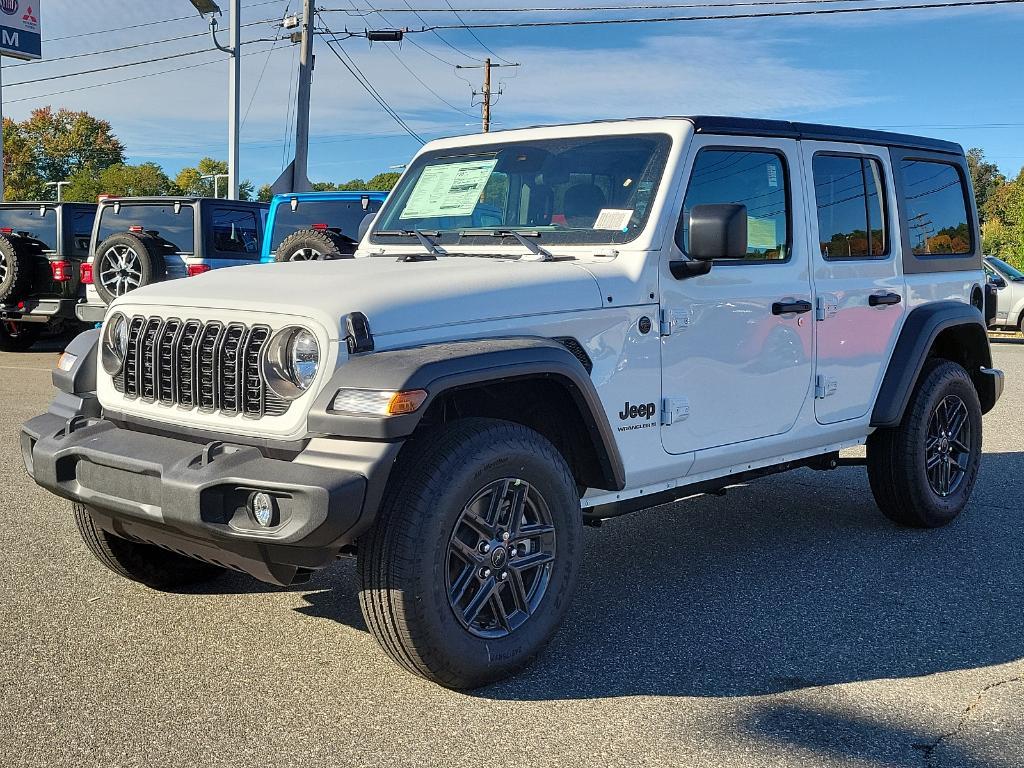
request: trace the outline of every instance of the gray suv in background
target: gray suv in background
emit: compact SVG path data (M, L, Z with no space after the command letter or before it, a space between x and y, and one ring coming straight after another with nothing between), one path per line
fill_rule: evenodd
M268 208L267 203L189 197L107 198L100 205L92 235L89 259L81 277L86 286L86 302L77 308L77 317L86 322L102 322L107 305L115 298L142 286L168 279L194 276L215 269L259 262Z
M989 256L984 258L984 266L990 285L994 287L996 292L996 311L991 326L1021 330L1024 317L1024 273L1005 261L996 257Z

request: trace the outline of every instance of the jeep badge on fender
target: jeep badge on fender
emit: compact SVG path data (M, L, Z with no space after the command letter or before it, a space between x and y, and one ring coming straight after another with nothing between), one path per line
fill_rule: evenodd
M359 602L370 633L402 668L451 688L471 688L512 675L532 661L556 632L571 602L584 554L583 524L798 467L835 468L841 449L866 444L867 477L880 510L903 527L933 528L951 522L967 505L981 465L982 419L1002 393L1003 375L992 367L984 316L981 240L965 154L957 144L905 135L782 121L697 117L640 119L530 128L435 140L418 151L362 236L352 258L215 270L196 280L162 280L112 297L101 327L76 337L52 377L59 393L50 409L23 426L22 455L36 483L69 500L84 543L110 571L157 589L177 590L235 569L280 586L305 582L344 553L358 556Z

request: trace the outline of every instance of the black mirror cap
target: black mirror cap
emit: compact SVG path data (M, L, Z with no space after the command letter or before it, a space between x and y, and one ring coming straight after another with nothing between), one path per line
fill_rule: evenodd
M1006 281L1001 276L995 275L990 275L988 281L989 283L997 288L1005 288L1007 285Z
M361 242L369 230L369 229L377 213L367 213L362 219L358 228L358 235L357 240Z
M709 261L719 259L743 259L747 254L747 209L745 205L737 204L708 204L695 206L690 210L689 221L688 255L692 260Z

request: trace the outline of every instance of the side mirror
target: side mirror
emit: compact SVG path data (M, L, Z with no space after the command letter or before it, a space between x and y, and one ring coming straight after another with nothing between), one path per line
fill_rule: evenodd
M357 241L361 242L363 240L374 220L376 213L367 213L362 219L359 225Z
M740 259L746 257L748 250L747 236L748 232L747 209L745 205L735 204L710 204L694 206L690 213L689 223L688 254L692 260L711 261L719 259Z
M1001 290L1007 286L1006 280L1002 277L998 275L993 274L989 276L988 282L996 288Z

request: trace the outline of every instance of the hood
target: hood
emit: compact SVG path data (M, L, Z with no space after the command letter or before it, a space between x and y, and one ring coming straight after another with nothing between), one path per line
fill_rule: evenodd
M162 282L141 288L115 301L113 305L193 307L199 309L243 310L306 317L319 321L335 339L339 337L340 318L356 310L367 316L373 334L380 335L459 323L469 323L550 313L601 308L603 299L597 279L584 267L574 262L539 262L477 257L442 257L434 261L398 262L393 255L319 262L276 263L219 269L194 277Z

